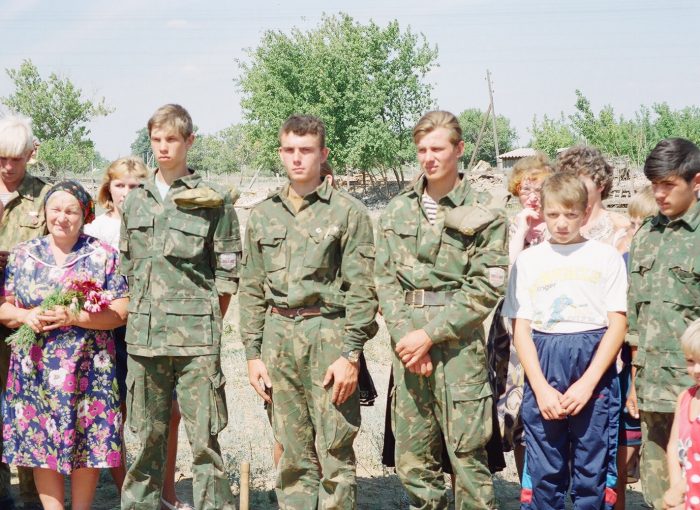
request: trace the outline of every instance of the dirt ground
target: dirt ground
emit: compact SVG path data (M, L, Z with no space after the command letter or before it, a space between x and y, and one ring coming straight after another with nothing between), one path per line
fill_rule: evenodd
M234 494L239 495L240 463L246 461L250 463L250 508L264 510L277 508L274 486L275 475L272 460L272 434L260 399L248 384L244 352L238 329L238 302L234 296L225 323L222 356L222 365L227 381L226 389L230 422L219 438ZM379 394L374 407L362 407L362 426L356 442L359 508L369 510L408 510L408 500L395 473L381 464L386 399L391 357L389 338L383 323L378 335L366 344L366 355L369 369ZM494 477L497 507L502 510L514 510L519 508L519 485L512 454L506 454L508 467ZM177 490L181 500L191 503L191 470L192 458L183 425L181 423L177 467ZM243 193L236 206L243 230L248 216L248 207L264 198L280 181L275 178L258 182L252 191L242 188ZM94 510L111 510L119 508L119 498L107 471L102 474L93 506ZM638 483L627 487L627 508L635 509L645 508ZM377 218L386 200L380 196L371 194L360 197L368 206L372 217ZM127 431L126 438L128 463L135 456L137 445L136 438ZM502 185L502 180L486 186ZM16 476L12 481L16 491Z

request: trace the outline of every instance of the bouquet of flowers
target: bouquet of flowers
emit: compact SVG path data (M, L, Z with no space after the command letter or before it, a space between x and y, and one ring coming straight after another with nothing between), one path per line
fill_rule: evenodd
M107 308L113 300L112 292L103 290L99 284L91 279L74 279L67 282L63 289L58 289L49 294L42 302L40 306L41 310L50 310L57 307L66 307L72 315L77 316L82 309L93 313L101 311ZM23 324L20 328L6 339L6 343L22 351L25 351L37 343L37 335L28 325Z

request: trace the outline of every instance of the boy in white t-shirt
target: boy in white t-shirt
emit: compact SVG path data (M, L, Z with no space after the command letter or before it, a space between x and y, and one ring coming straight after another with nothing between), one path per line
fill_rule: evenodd
M527 377L524 389L522 416L525 429L526 455L521 494L521 509L564 509L566 494L571 480L571 496L576 508L597 509L612 508L615 502L617 429L621 402L613 362L621 346L626 330L626 272L623 259L612 246L581 237L580 230L589 213L586 188L572 173L558 173L546 179L542 189L544 217L552 239L522 252L518 257L512 270L503 315L514 320L514 343Z

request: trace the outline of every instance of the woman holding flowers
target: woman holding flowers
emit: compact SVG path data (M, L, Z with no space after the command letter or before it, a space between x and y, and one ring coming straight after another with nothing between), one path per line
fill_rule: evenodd
M4 449L2 461L19 466L33 467L36 484L44 509L64 509L64 476L71 475L71 504L73 510L88 510L91 505L100 469L119 466L121 462L120 415L118 394L115 386L114 343L111 330L126 323L127 293L125 281L117 272L118 254L109 245L82 233L83 225L94 219L94 205L90 196L80 184L74 181L63 181L53 186L46 195L45 206L48 235L18 245L11 253L5 273L4 296L0 302L0 321L11 328L20 328L12 337L12 351L6 391L2 404Z

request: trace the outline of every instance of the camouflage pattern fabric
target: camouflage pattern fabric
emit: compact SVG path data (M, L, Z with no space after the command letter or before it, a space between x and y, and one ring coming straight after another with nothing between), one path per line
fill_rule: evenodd
M224 388L225 379L221 371L219 355L146 357L130 355L128 361L127 384L127 424L146 448L141 448L125 479L121 504L123 510L150 510L160 508L164 460L166 455L173 390L177 392L182 417L191 446L193 457L193 498L195 507L199 510L234 510L233 498L217 438L217 434L226 427L228 418Z
M393 346L410 331L423 328L435 344L430 352L434 367L433 375L426 378L408 372L398 358L394 359L395 388L393 413L397 471L409 496L411 508L440 509L447 507L447 495L442 472L440 435L444 436L456 480L455 497L457 509L486 509L494 506L493 489L484 448L492 432L492 398L486 354L483 322L504 293L508 263L507 248L507 226L503 212L481 206L491 200L487 194L477 197L465 179L439 202L435 223L430 225L421 202L426 181L420 180L391 201L380 218L375 273L381 309L387 323ZM404 304L404 293L415 289L456 292L446 306L414 307Z
M173 202L172 197L181 191L212 187L203 183L199 175L191 174L174 181L164 201L156 187L153 176L141 187L129 193L124 203L122 228L120 237L121 271L128 277L130 293L129 312L126 339L128 353L141 356L185 356L219 354L222 319L217 295L236 293L238 283L238 262L242 253L238 220L228 193L221 193L225 203L221 206L182 210Z
M640 476L645 502L653 508L659 510L663 509L663 497L665 492L669 487L669 481L668 466L666 458L666 450L675 413L667 413L647 412L641 411L640 416L642 435L640 470Z
M376 321L377 302L372 275L374 256L374 242L371 222L364 206L345 192L333 189L329 180L324 180L315 191L305 196L298 211L289 200L289 184L252 209L247 226L239 296L241 332L247 359L263 359L272 381L272 420L275 437L284 447L277 480L278 501L282 509L333 508L356 508L355 458L352 446L360 422L359 395L358 391L342 405L334 406L330 401L332 387L323 388L321 384L328 366L338 359L343 351L360 350L368 339L375 335L378 328ZM322 317L286 319L267 311L272 306L290 308L320 306ZM324 475L319 479L318 462Z
M44 196L51 186L44 181L27 173L16 191L11 196L5 207L4 214L0 222L0 251L10 251L18 244L47 234L44 210ZM18 467L20 497L24 502L39 503L39 498L34 483L33 472L31 468ZM0 326L0 391L4 391L6 384L10 353L10 349L5 343L5 338L12 332L3 326ZM10 473L9 466L4 463L0 463L0 500L10 496ZM4 273L6 258L0 257L0 273ZM2 439L0 435L0 456L2 452ZM5 278L0 278L3 283Z
M680 218L670 221L663 214L646 221L634 237L630 250L629 265L628 319L629 327L627 339L631 346L638 348L634 364L638 368L635 383L639 407L642 411L673 414L678 395L685 389L693 385L693 381L687 373L685 357L680 344L680 337L690 323L700 317L700 218L700 202Z
M279 506L281 510L312 509L356 509L357 491L353 443L360 427L359 391L338 407L331 402L332 385L324 388L321 384L328 366L341 356L343 341L343 318L322 317L290 319L270 313L265 325L261 358L268 368L273 387L271 413L275 439L285 447L278 468L276 485Z
M219 366L222 319L218 296L236 293L241 248L237 217L228 193L222 193L223 205L184 210L176 206L172 197L182 190L212 189L193 173L174 181L163 201L152 176L142 187L130 192L124 203L122 229L120 238L121 270L129 279L130 299L126 339L129 356L128 375L131 384L128 395L131 408L128 413L131 426L141 440L140 452L127 473L122 498L122 509L158 508L167 440L167 426L170 414L173 388L177 387L178 399L194 457L193 477L195 506L198 510L229 508L231 495L219 450L216 434L226 426L225 399L222 404L224 381Z

